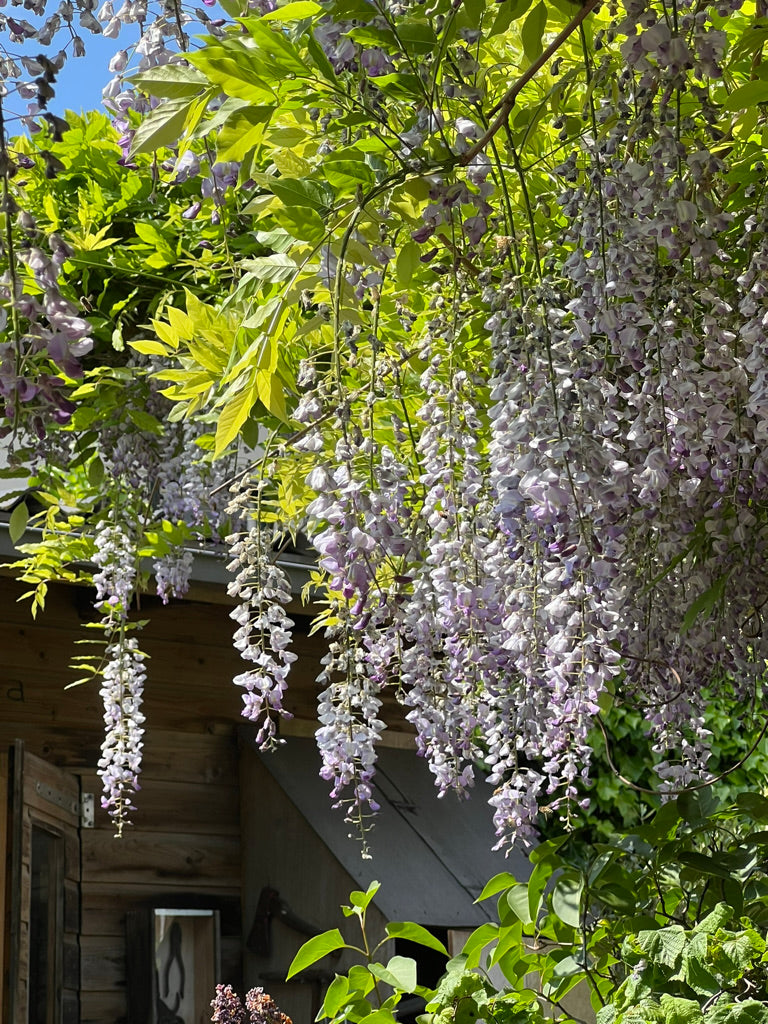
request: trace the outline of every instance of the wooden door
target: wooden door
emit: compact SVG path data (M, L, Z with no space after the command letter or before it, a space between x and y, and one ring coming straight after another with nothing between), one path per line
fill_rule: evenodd
M78 779L25 751L22 742L17 740L10 753L9 778L9 868L7 908L7 945L8 981L4 1019L11 1024L79 1024L79 969L80 792Z

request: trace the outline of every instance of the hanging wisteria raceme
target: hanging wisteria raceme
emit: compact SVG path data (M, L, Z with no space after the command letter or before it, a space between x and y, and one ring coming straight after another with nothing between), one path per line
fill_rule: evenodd
M466 240L462 258L438 268L425 336L412 339L424 364L406 432L395 422L399 450L393 454L376 411L379 400L391 418L392 388L377 391L382 346L338 315L337 345L350 351L348 369L371 384L354 390L337 362L320 384L309 380L293 416L300 429L299 457L318 453L306 483L315 494L302 524L316 549L331 599L317 736L333 797L353 820L376 803L372 787L385 691L394 686L441 792L468 790L481 764L487 773L499 844L532 839L540 805L570 817L589 782L590 734L601 708L616 700L640 707L652 737L661 792L673 792L708 779L709 737L703 712L711 699L754 705L768 652L762 613L766 533L759 510L765 500L766 343L766 213L762 191L742 227L723 206L721 195L729 171L708 89L720 79L726 37L717 20L739 9L737 2L709 10L639 1L626 3L612 26L601 27L587 60L590 85L579 142L548 172L563 230L539 253L527 193L520 203L534 257L521 265L519 227L490 178L497 170L488 152L471 150L483 133L477 121L428 113L400 138L403 154L451 130L457 154L468 154L464 181L433 172L422 226L410 234L429 264L447 238ZM381 279L362 263L341 265L329 246L319 273L333 295L344 281L375 311ZM361 50L348 26L325 21L317 35L337 74L360 66ZM486 374L456 353L460 329L481 313L492 354ZM404 325L422 316L424 296L400 295L398 315ZM612 47L618 47L627 66L617 79Z
M291 718L292 714L283 707L283 699L289 671L298 656L288 649L292 639L293 620L288 617L285 607L291 600L291 585L285 573L276 562L277 554L266 541L267 530L256 517L256 525L251 525L252 503L266 482L261 480L253 489L247 485L239 486L227 509L242 529L227 538L231 560L227 567L233 578L227 589L229 595L240 601L230 616L239 624L234 636L234 645L243 660L254 663L254 667L236 676L233 682L244 689L242 715L260 726L255 741L260 749L271 749L280 742L275 718Z
M99 571L93 576L96 589L95 607L102 613L101 625L105 636L103 666L98 670L102 680L100 692L104 707L105 733L98 770L104 789L101 805L111 815L118 837L129 820L128 815L133 808L132 797L140 789L138 779L141 770L144 716L141 711L145 671L143 665L144 658L135 637L131 636L128 615L137 586L138 564L135 539L129 533L124 522L105 522L97 529L93 559Z

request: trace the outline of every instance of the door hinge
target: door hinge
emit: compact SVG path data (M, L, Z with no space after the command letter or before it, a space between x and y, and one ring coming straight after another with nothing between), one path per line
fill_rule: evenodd
M80 816L82 828L94 828L94 794L90 793L83 793L81 797Z
M38 780L35 785L35 792L44 799L58 807L70 813L77 815L79 812L79 803L75 798Z

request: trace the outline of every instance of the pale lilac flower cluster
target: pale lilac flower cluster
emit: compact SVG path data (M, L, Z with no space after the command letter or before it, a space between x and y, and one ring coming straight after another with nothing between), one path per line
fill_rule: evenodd
M106 729L98 770L104 789L101 803L113 819L118 837L128 822L128 812L134 808L132 803L133 795L139 788L138 777L141 770L144 715L140 711L146 673L143 665L144 655L139 651L136 639L121 631L105 650L106 662L100 694L104 704L104 721Z
M262 749L270 749L279 743L275 716L291 719L292 714L283 707L283 698L291 665L298 656L288 649L292 639L293 620L288 617L284 607L291 601L290 584L284 572L269 555L260 526L254 526L228 537L231 560L227 567L233 578L227 588L228 594L240 602L230 615L239 624L234 636L234 646L244 660L253 663L254 667L236 676L233 682L244 688L242 715L260 726L255 743ZM234 515L247 509L252 496L246 488L233 499L230 508Z
M175 548L171 552L156 559L154 563L154 571L156 582L156 592L164 604L168 604L171 598L181 598L188 592L191 573L193 568L194 558L191 551Z
M337 402L335 457L319 461L306 480L318 497L309 505L306 527L334 598L321 683L319 745L336 800L348 789L355 809L370 803L384 687L394 682L441 792L469 789L479 761L487 768L500 847L513 839L531 840L540 803L569 815L589 774L591 729L604 701L617 698L642 706L653 740L661 791L672 792L707 777L708 742L702 709L717 694L749 698L768 656L762 573L768 543L760 513L768 484L768 374L763 330L768 314L768 218L761 202L738 231L718 200L717 182L727 171L706 86L722 74L724 36L712 12L680 3L678 30L659 4L628 0L618 24L601 34L601 46L620 47L629 68L615 81L612 62L596 60L588 130L551 176L566 223L558 258L545 257L538 281L488 268L478 276L493 356L487 379L476 379L449 357L461 317L477 315L477 282L463 278L461 266L435 284L421 355L426 362L412 464L402 462L365 430L369 407L317 389L304 393L296 413L315 452L324 446L319 424ZM468 166L466 183L434 177L424 223L412 236L420 245L430 242L442 224L461 229L469 245L480 245L495 216L489 158L479 153ZM467 152L481 131L468 117L447 126L426 109L401 134L408 159L430 134L450 130L459 152ZM324 27L325 50L342 69L360 58L345 31ZM677 89L693 89L703 117L683 124ZM353 362L365 342L356 327L341 325ZM326 254L321 275L331 284L339 266ZM437 259L438 245L421 259Z
M137 561L135 541L123 526L108 521L99 525L94 536L94 553L92 558L99 571L93 575L93 583L96 588L96 606L114 619L124 620L127 615L137 582Z

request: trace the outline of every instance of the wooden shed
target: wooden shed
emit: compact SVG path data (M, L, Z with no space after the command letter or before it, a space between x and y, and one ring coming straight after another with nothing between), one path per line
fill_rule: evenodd
M299 604L294 611L297 654L288 703L296 718L284 729L289 741L276 755L258 755L240 715L240 692L230 681L243 667L231 645L232 625L220 561L206 560L188 599L165 606L150 597L143 608L149 621L140 641L149 658L144 706L146 725L143 772L132 825L119 840L100 804L100 782L96 774L102 731L102 710L97 683L65 689L74 673L67 667L92 613L91 595L85 588L52 586L44 613L33 621L21 587L7 575L0 577L0 774L6 805L0 816L0 854L5 874L2 899L2 1020L10 1024L198 1024L210 1020L209 1002L215 982L230 983L240 991L261 983L298 1024L313 1020L324 985L346 961L329 959L290 986L282 983L295 950L313 931L353 927L338 911L350 892L377 877L384 883L371 915L373 927L381 930L386 919L412 920L446 929L473 926L486 918L472 902L484 880L496 870L525 870L526 865L489 852L492 838L487 807L481 798L463 805L433 800L429 778L406 733L393 731L385 738L379 794L385 808L373 840L374 860L364 862L339 812L331 809L311 740L322 638L309 636L309 618ZM6 535L0 535L7 561L11 553Z

